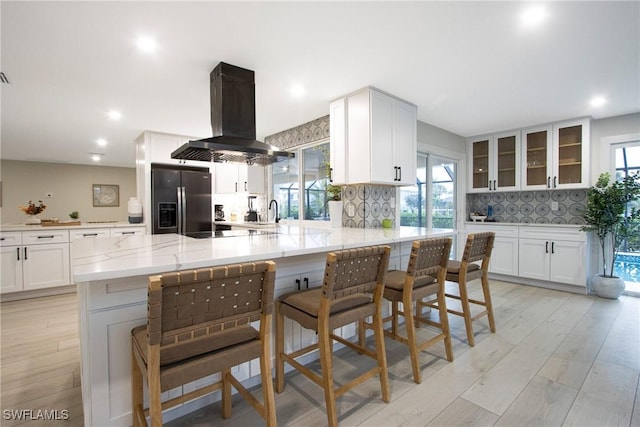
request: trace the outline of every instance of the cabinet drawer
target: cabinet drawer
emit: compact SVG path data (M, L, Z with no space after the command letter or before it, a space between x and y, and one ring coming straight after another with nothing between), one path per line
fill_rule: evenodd
M578 228L560 227L548 227L526 226L520 226L520 238L545 240L586 242L587 238L587 234L585 232L581 232Z
M22 232L0 232L0 247L9 246L16 246L22 244Z
M496 225L482 224L484 225L466 224L465 227L466 231L470 233L491 232L495 232L496 237L507 238L518 238L519 234L517 225L512 226Z
M145 227L123 227L121 228L115 228L111 229L110 234L111 237L127 236L138 235L145 235Z
M91 229L73 230L69 231L70 235L70 240L73 241L80 239L86 238L101 237L110 237L110 232L109 228L98 228L96 229Z
M40 231L30 231L22 233L22 242L24 245L37 244L62 243L69 242L69 234L68 230L44 230Z

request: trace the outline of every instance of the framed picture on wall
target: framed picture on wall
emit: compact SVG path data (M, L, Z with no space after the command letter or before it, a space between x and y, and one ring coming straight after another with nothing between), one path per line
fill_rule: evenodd
M97 184L92 184L93 207L119 207L119 185Z

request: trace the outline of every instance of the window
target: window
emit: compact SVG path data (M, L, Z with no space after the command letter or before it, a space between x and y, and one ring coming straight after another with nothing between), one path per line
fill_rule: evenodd
M285 162L278 162L272 166L273 196L278 202L280 218L287 219L318 221L329 221L327 186L329 185L328 176L329 143L325 142L295 150L296 157Z
M417 181L414 187L400 187L400 225L439 228L454 228L456 221L455 215L456 211L456 199L457 161L438 157L419 154L417 161Z
M625 293L640 296L640 235L636 233L623 242L621 250L616 260L614 267L614 274L624 279L626 283L626 289ZM612 147L615 151L615 178L619 181L623 179L627 176L640 173L640 142L626 144L614 145ZM629 203L628 210L634 209L640 209L640 201L636 200ZM640 223L634 225L640 229Z

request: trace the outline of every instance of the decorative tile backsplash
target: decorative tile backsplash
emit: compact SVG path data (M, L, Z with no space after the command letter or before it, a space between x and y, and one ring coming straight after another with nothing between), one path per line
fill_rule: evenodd
M264 142L285 150L290 149L300 145L318 141L328 138L330 128L329 115L325 116L284 131L266 137Z
M395 220L396 188L392 186L370 185L361 184L363 185L350 185L343 187L342 197L343 203L343 225L347 227L356 228L381 228L383 219L392 219L392 226L395 226ZM355 213L352 216L348 215L351 210Z
M478 212L486 216L490 205L493 212L492 218L498 222L515 223L564 224L585 224L581 215L586 207L587 197L587 190L583 189L573 190L527 191L519 192L504 192L467 194L467 219L471 212ZM552 210L552 202L558 202L558 210Z

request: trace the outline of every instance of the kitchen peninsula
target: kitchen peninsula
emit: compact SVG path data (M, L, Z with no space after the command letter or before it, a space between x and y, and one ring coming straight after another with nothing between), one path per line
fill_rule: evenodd
M456 230L403 227L394 229L323 228L283 225L269 229L271 234L249 234L243 237L231 237L198 239L172 234L81 240L74 243L73 275L78 287L80 342L82 371L82 390L85 426L127 426L131 424L130 375L130 329L146 322L147 276L164 272L241 262L271 259L277 262L276 285L276 296L287 291L321 285L327 252L370 245L387 244L393 248L389 268L406 268L412 240L421 238L456 235ZM286 339L287 351L304 346L316 338L314 333L290 327ZM215 394L179 406L165 414L165 420L173 419L219 399ZM250 386L259 380L259 366L255 361L233 369L235 374ZM162 399L177 397L196 388L194 383L165 392ZM337 332L345 336L351 336L356 332L352 324Z

